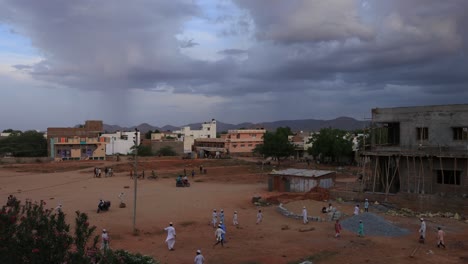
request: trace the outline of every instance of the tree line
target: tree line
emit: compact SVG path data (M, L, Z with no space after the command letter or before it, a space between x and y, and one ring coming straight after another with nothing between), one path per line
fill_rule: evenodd
M9 129L2 131L5 133L12 133L7 137L0 139L0 155L3 156L26 157L42 157L47 156L47 141L43 133L32 130L26 131L24 132L16 130Z

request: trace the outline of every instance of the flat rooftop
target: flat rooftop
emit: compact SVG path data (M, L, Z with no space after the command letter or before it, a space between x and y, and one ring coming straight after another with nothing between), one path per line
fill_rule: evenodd
M313 177L317 178L328 174L334 173L334 171L320 170L316 170L298 169L294 169L290 169L275 171L274 171L268 174L271 175L276 175L281 176L279 175L290 176L309 177Z

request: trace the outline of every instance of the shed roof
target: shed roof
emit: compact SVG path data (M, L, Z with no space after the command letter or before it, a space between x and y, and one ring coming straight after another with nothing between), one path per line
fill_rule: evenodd
M324 176L329 174L334 173L334 171L318 170L297 169L296 169L289 168L291 169L289 169L277 171L272 171L269 175L277 176L276 175L280 176L281 175L285 176L285 175L289 176L308 177L314 177L316 178Z

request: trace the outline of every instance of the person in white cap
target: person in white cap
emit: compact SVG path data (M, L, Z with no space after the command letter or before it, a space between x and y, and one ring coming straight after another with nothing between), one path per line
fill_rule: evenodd
M219 215L219 220L220 222L224 222L224 211L225 210L221 209Z
M365 212L369 212L369 202L367 198L366 197L364 204L364 210Z
M420 243L424 243L425 242L426 234L426 224L423 218L420 218L420 227L419 231L420 237L419 239Z
M302 214L303 218L303 223L306 224L308 223L308 218L307 211L305 206L303 206Z
M108 234L106 229L103 229L102 232L101 239L102 237L101 250L108 250L109 248L109 242L110 238Z
M168 247L169 250L172 251L174 250L175 239L176 237L176 232L172 222L170 222L168 227L164 228L165 231L167 231L167 237L165 241L167 243Z
M204 264L205 260L203 255L201 254L201 250L197 250L196 252L196 256L194 260L194 264Z
M218 225L218 227L215 232L216 241L217 241L213 246L213 248L220 243L221 243L222 247L224 247L223 242L224 244L223 238L223 234L225 234L225 232L222 228L221 225Z
M238 222L238 218L237 211L234 211L233 220L233 225L237 227L238 227L239 223Z
M217 222L217 214L216 209L214 209L212 215L212 220L213 228L216 228Z

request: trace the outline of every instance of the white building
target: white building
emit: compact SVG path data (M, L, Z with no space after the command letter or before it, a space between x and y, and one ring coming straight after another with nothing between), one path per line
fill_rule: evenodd
M135 141L135 133L134 131L130 132L126 132L116 131L118 132L107 134L103 134L100 136L109 138L109 142L106 146L106 155L110 155L119 154L125 155L132 151L131 149L135 144L134 139ZM137 132L138 141L139 140L141 140L140 133L141 132Z
M202 126L200 130L193 130L188 126L182 127L180 130L172 131L173 134L177 134L180 135L180 141L181 139L184 143L184 153L189 153L192 151L192 147L194 144L195 139L206 138L216 138L216 121L217 120L213 119L209 122L206 122L202 124Z

